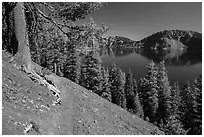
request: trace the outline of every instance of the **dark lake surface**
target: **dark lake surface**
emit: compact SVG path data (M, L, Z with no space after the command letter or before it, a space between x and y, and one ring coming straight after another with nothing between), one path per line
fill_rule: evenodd
M108 67L113 63L114 63L119 67L125 72L127 72L129 68L130 68L133 73L133 77L137 80L140 78L144 77L147 73L147 69L146 67L150 62L152 60L156 63L154 64L159 64L160 61L165 60L166 66L166 68L168 72L168 77L172 85L175 82L179 82L179 83L182 87L186 82L187 80L191 81L198 77L202 72L202 51L200 50L197 51L173 50L167 52L143 51L136 49L131 48L127 48L120 46L122 47L117 47L113 48L105 47L101 49L102 63L103 66Z

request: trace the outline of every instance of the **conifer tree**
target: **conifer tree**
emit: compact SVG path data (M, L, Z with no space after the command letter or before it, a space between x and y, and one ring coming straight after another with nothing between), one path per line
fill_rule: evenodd
M67 47L66 54L67 55L66 62L64 64L64 73L65 77L66 77L75 82L76 81L77 65L77 56L78 54L76 52L76 46L72 43L68 43L67 41L66 45L67 43Z
M66 59L66 55L64 53L64 48L63 50L65 43L62 37L59 33L58 31L53 31L54 35L51 35L50 40L51 38L50 42L51 43L47 45L47 48L48 50L46 55L47 59L46 63L48 68L51 70L55 73L57 73L58 72L57 67L59 68L63 68L63 65Z
M117 76L118 85L118 89L119 89L117 94L118 96L118 102L119 104L118 105L125 109L126 109L126 103L125 88L125 73L123 72L122 71L120 68L117 68L118 78Z
M185 132L182 122L180 120L180 110L179 110L181 103L181 98L180 91L181 93L179 86L177 82L173 85L171 92L171 109L169 117L166 120L166 124L162 127L162 130L166 131L165 132L165 134L172 135L178 135L185 134Z
M148 89L148 85L147 87L148 83L148 81L146 79L142 78L140 78L139 82L138 80L137 88L140 101L143 108L144 109L145 102L146 100L144 99L148 97L146 93Z
M133 98L134 102L134 109L133 113L134 113L138 116L142 118L144 117L144 113L140 102L138 91L137 83L135 79L133 81L133 85L134 99Z
M140 79L138 86L139 98L140 96L141 104L142 104L144 113L144 117L148 117L150 122L152 123L156 121L156 114L158 107L158 85L157 81L158 69L155 65L153 61L146 67L148 68L148 72L145 78Z
M111 102L112 100L110 89L109 78L109 73L107 69L106 71L104 67L103 66L101 70L102 76L102 89L100 95L101 96Z
M103 26L101 28L96 25L92 19L91 20L91 21L88 25L84 26L84 30L85 29L83 33L80 33L81 37L81 39L80 44L84 46L78 46L77 52L78 51L79 52L80 58L78 59L82 61L78 61L76 62L81 62L77 64L76 82L85 87L100 95L102 83L101 82L102 77L101 70L101 63L102 63L100 55L100 41L102 34L106 32L107 30L108 29ZM81 72L80 72L78 68L81 68Z
M194 80L192 84L192 88L195 98L195 102L193 102L192 116L192 122L191 120L192 126L193 126L191 131L190 132L191 134L195 134L200 135L202 134L202 79L200 75L199 78Z
M157 113L158 122L159 122L161 118L162 119L164 123L165 125L166 123L166 121L170 115L171 103L170 97L171 93L171 89L167 74L167 73L164 62L165 61L161 61L159 66L157 79L159 88L158 91L159 105Z
M184 92L183 95L184 96L183 99L184 105L183 110L183 115L182 119L186 130L188 130L188 134L194 135L197 134L202 134L202 88L201 90L202 84L201 79L197 78L199 79L193 80L195 81L191 84L189 81L185 86L183 92Z
M126 97L126 104L127 110L133 113L139 115L137 116L143 117L143 113L141 105L139 101L138 93L137 92L137 85L136 80L133 80L133 78L131 70L129 69L128 73L126 75L125 91Z
M41 17L40 15L38 18L38 22L37 29L36 31L37 35L35 39L31 41L32 43L30 47L31 56L33 61L38 64L44 67L47 67L46 60L47 62L47 55L46 55L48 51L48 48L47 48L50 42L51 39L52 41L52 38L50 38L50 32L51 34L54 30L54 27L52 26L50 26L49 22ZM34 40L34 44L33 42Z
M187 130L189 135L190 134L194 135L197 134L202 134L202 102L202 91L200 90L199 89L200 86L199 85L197 89L196 86L197 84L196 79L192 84L188 81L184 88L182 92L182 106L181 113L182 111L181 120L184 125L185 130Z
M81 71L82 61L82 57L80 57L79 53L76 53L76 61L77 59L76 64L76 72L75 79L75 83L80 84L81 82L81 75L82 69Z
M111 88L112 103L113 103L126 109L126 101L124 88L125 80L125 75L118 67L117 69L115 64L112 64L109 68L109 82L111 85L110 90Z
M189 114L190 100L192 99L190 95L191 92L192 94L192 90L190 84L190 83L188 80L186 84L185 84L183 89L181 93L182 100L181 109L180 108L181 112L181 120L184 125L184 127L187 131L188 130L190 126L188 122L189 122L188 120L190 119Z
M112 103L116 104L117 103L116 100L117 94L116 96L118 88L116 82L117 73L117 69L115 64L111 64L109 68L109 78L110 88L112 99Z
M180 113L181 100L182 102L181 95L181 91L178 83L176 82L175 82L172 88L171 93L171 115L177 115L179 118L180 116L181 111Z
M101 73L101 63L97 57L99 57L95 55L93 51L92 51L90 52L86 55L84 56L86 57L82 58L81 75L81 81L80 85L81 85L86 88L93 91L94 92L98 94L100 94L101 88L101 78L102 80Z
M133 90L134 91L133 79L131 70L129 69L128 73L126 73L126 79L125 86L125 90L127 105L126 103L127 110L132 111L134 111L135 107L134 105L135 103L135 98Z

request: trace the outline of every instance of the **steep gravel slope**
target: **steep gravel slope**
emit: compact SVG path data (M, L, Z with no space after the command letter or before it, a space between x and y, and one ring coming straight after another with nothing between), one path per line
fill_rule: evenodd
M61 102L57 104L55 103L57 99L50 90L46 87L37 83L33 80L25 73L18 70L13 63L9 63L9 54L3 52L2 69L2 134L16 134L20 135L25 134L36 134L34 135L46 134L99 134L97 135L108 134L163 134L158 128L121 108L109 102L88 90L76 84L65 78L57 76L53 74L49 75L48 77L60 91Z

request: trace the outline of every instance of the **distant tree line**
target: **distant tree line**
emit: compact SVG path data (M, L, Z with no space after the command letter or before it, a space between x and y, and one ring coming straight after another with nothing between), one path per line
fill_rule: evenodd
M201 76L192 82L188 82L183 88L180 88L178 83L170 84L164 62L162 62L158 65L155 65L153 61L147 66L148 72L146 76L136 81L133 77L131 70L124 72L114 64L107 68L103 67L99 52L101 47L106 45L108 42L103 40L102 36L109 28L104 26L98 27L92 19L89 24L78 26L73 24L65 27L69 30L65 33L61 26L55 24L57 23L51 17L59 16L59 18L66 18L65 21L75 22L78 19L84 18L88 14L101 6L97 3L70 3L66 4L56 3L39 3L51 9L52 16L48 17L39 11L36 4L32 5L37 12L33 12L32 8L25 13L27 28L23 31L28 32L29 46L26 47L29 48L32 59L34 62L44 67L49 69L58 75L68 78L111 102L157 126L167 134L202 134L202 85ZM3 3L3 19L2 23L3 49L15 54L11 44L16 44L12 41L14 30L10 30L14 22L8 18L10 14L8 10L11 6L15 7L15 4ZM36 17L35 32L33 32L33 22L31 21L32 17ZM26 3L24 9L29 9L32 3ZM62 7L66 7L58 13L56 9ZM21 5L17 4L16 10L23 5L21 2ZM24 10L22 7L20 10ZM18 32L18 37L20 33Z

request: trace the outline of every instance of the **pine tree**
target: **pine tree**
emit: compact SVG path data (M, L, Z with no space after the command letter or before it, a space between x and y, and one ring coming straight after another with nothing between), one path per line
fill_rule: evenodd
M136 80L133 80L133 78L131 70L129 69L128 73L126 75L125 91L126 97L126 104L127 110L141 117L143 117L143 113L141 105L139 101L139 99L137 91L137 85Z
M100 50L100 41L102 34L106 32L107 29L102 26L102 28L98 27L91 18L91 22L88 25L84 26L84 30L83 33L80 33L81 37L80 38L79 45L77 51L78 51L80 56L78 59L81 60L80 63L77 63L77 71L76 82L77 82L81 85L91 90L99 95L102 89L101 81L102 77L101 70L101 63ZM79 71L81 68L81 72Z
M142 118L144 117L144 113L140 102L138 91L137 92L138 89L136 80L134 78L133 83L133 85L134 99L133 98L134 102L134 109L133 113L134 113L138 116Z
M92 51L86 55L84 56L86 57L82 58L81 75L81 81L80 85L81 85L86 88L93 91L94 92L98 94L100 94L101 88L101 78L102 80L101 73L101 63L97 57L99 57L95 55L93 51Z
M190 129L188 133L189 134L196 135L194 134L198 135L202 134L202 87L202 83L200 78L198 78L191 83L191 87L190 88L188 87L186 91L188 91L187 96L192 100L186 101L188 106L188 108L186 105L186 110L185 114L187 120L188 117L188 121L185 126Z
M189 122L188 120L190 119L189 114L190 100L192 99L190 95L191 92L192 94L192 91L189 80L184 86L184 87L181 93L182 100L181 105L180 112L181 110L181 120L184 125L184 128L187 130L189 130L190 127Z
M202 134L202 98L202 90L200 90L200 84L199 84L195 81L197 81L196 79L192 84L192 86L190 82L189 82L185 85L183 90L182 93L182 110L181 108L182 115L181 120L184 125L184 127L188 132L188 134L192 134L193 135L198 134ZM196 88L197 83L199 85L198 88Z
M47 66L45 62L47 61L45 53L49 52L48 51L47 46L49 43L49 34L52 30L53 32L53 27L50 26L48 21L47 21L40 16L38 18L38 22L36 31L37 35L36 33L37 36L34 36L37 38L33 38L30 48L31 56L33 61L38 64L44 67L48 67Z
M110 88L112 99L112 103L116 104L117 102L116 97L117 99L117 92L118 88L116 82L117 73L117 69L115 64L111 64L109 68L109 78Z
M126 73L126 77L125 90L127 104L126 105L128 111L134 111L135 107L134 105L135 103L135 98L133 90L134 91L133 79L131 70L129 69L128 73Z
M185 132L182 122L180 120L180 110L179 110L181 103L181 98L180 91L181 93L179 86L177 82L175 83L174 84L172 88L171 95L171 108L170 115L166 120L166 124L162 127L162 130L166 131L165 132L165 134L172 135L178 135L185 134Z
M76 61L77 59L76 64L76 73L75 80L74 81L78 84L82 83L81 82L81 76L82 68L81 70L82 62L82 57L80 57L79 53L76 53Z
M145 78L140 79L138 86L138 90L140 101L141 99L141 105L142 103L144 113L144 117L148 117L151 123L155 122L156 120L156 114L158 107L158 86L157 79L158 69L155 65L153 61L146 67L148 68L148 72Z
M10 42L8 46L11 47L12 51L16 51L12 53L14 55L15 59L19 66L20 66L28 73L36 74L32 66L32 62L30 53L29 42L30 44L29 40L27 28L27 25L25 13L24 7L23 9L25 3L21 2L17 2L17 3L11 5L14 5L12 10L10 9L6 9L9 10L10 10L10 12L7 16L7 19L10 20L7 25L12 28L8 28L8 29L12 29L10 32L12 37L9 38L11 43ZM10 5L11 3L7 4Z
M56 68L63 68L64 65L63 65L65 62L67 57L64 53L64 48L63 50L65 43L62 37L59 33L58 31L53 31L54 35L49 36L51 37L50 44L48 44L46 48L48 49L46 55L47 59L46 62L47 66L46 67L53 71L53 72L57 74L59 70L59 69Z
M121 68L117 68L118 77L117 78L118 84L117 82L118 86L118 90L117 97L118 101L116 102L118 102L118 106L120 106L125 109L126 109L126 103L125 88L125 73L121 71L123 70L119 69Z
M182 98L181 100L181 91L178 83L176 82L175 82L172 88L171 93L171 115L178 115L180 117L181 113L180 110Z
M124 88L125 80L125 75L118 67L117 69L115 64L112 64L109 68L109 82L111 86L110 87L112 99L112 103L113 103L126 109L126 101Z
M137 85L139 85L137 87L139 99L144 110L145 106L144 108L146 102L146 98L148 97L146 93L148 89L148 84L149 84L147 80L144 78L140 78L140 80L139 80ZM144 111L145 113L145 110Z
M77 71L77 59L76 46L72 43L68 43L67 41L66 45L67 43L67 47L66 54L67 55L66 62L64 64L64 73L65 77L66 77L73 81L74 82L76 81Z
M102 89L100 95L101 96L111 102L112 100L110 89L109 77L109 73L107 69L106 71L104 67L103 66L101 71L102 75Z
M195 97L195 101L193 105L192 119L191 124L192 122L192 130L190 132L191 134L195 134L200 135L202 134L202 79L200 75L199 78L194 80L192 84L192 89Z
M158 122L159 122L161 118L162 119L164 123L165 125L166 123L166 121L170 115L171 103L170 97L171 93L171 89L167 74L167 73L164 62L165 61L161 61L159 66L157 79L159 88L158 91L159 105L157 113Z

